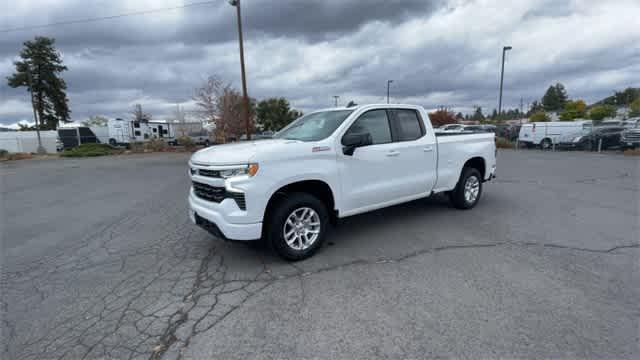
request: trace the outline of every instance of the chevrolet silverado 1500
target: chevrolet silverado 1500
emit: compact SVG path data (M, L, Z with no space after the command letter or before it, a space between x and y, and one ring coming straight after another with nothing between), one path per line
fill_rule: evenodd
M384 104L322 110L310 113L296 120L277 133L272 139L213 146L196 152L188 163L192 183L189 198L191 220L220 238L238 240L265 239L280 256L290 260L299 260L310 256L320 247L326 236L327 228L338 219L429 196L436 193L447 193L453 205L461 209L471 209L481 198L483 183L495 177L496 163L494 133L464 134L436 134L425 110L421 106Z

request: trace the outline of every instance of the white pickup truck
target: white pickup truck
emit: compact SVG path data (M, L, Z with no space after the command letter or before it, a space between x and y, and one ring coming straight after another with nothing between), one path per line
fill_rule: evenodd
M461 209L471 209L481 197L483 182L494 178L496 170L496 150L493 133L463 134L435 134L425 109L419 106L384 104L322 110L310 113L296 120L275 135L273 139L214 146L195 152L189 163L192 186L189 194L190 218L196 224L223 239L242 240L265 239L280 256L290 260L299 260L310 256L320 247L326 236L327 228L338 219L444 192L448 194L454 206Z

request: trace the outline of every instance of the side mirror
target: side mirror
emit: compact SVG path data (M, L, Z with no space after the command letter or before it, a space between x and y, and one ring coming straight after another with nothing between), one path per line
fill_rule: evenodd
M352 156L356 148L366 146L372 144L372 138L370 133L353 133L351 134L347 134L342 138L343 152L345 155Z

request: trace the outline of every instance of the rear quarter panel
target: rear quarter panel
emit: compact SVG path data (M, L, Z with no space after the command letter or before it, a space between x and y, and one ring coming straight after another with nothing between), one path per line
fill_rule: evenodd
M472 158L477 157L484 158L486 170L484 176L485 180L489 179L491 175L491 169L496 164L495 153L495 135L492 133L468 134L437 137L438 147L438 179L433 192L449 191L455 187L465 163Z

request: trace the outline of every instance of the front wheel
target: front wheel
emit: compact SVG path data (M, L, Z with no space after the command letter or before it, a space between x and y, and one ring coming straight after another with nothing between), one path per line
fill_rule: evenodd
M296 261L310 257L319 249L325 239L329 221L328 211L323 203L315 197L306 193L293 193L285 195L276 205L272 212L268 223L267 238L273 249L283 258Z
M455 207L459 209L470 209L474 207L480 199L482 192L482 177L480 173L477 169L464 167L456 188L449 193L450 200Z

